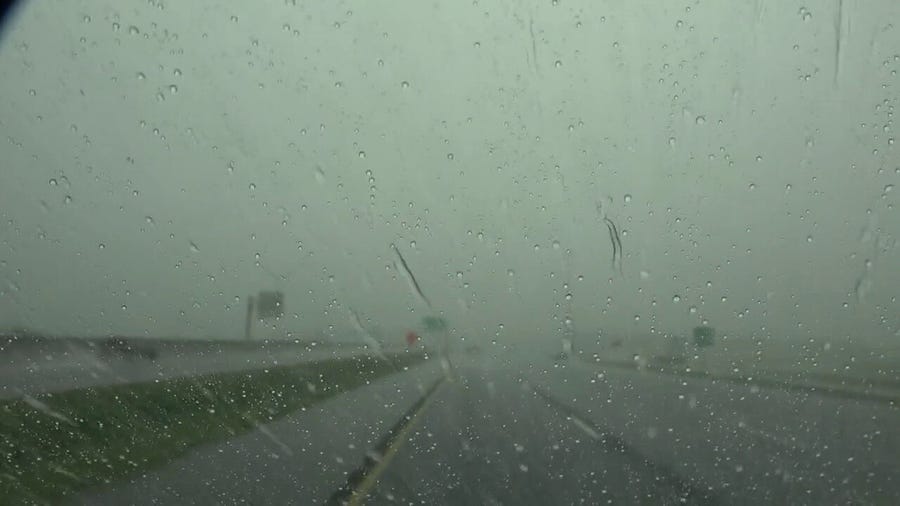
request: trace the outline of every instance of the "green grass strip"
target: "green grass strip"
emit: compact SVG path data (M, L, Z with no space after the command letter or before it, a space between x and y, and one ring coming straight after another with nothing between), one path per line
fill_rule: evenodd
M425 359L421 354L400 354L387 361L374 357L336 359L247 371L219 373L154 382L89 388L42 395L37 398L0 401L0 504L43 504L57 501L78 491L112 482L170 461L197 445L226 440L283 416L369 382L376 378L402 370Z

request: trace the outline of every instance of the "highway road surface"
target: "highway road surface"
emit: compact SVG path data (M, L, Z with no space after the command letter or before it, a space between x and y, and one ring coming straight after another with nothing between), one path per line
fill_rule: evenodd
M888 403L604 367L579 361L499 353L455 357L451 373L435 359L404 373L389 376L226 442L199 447L171 463L100 490L90 490L71 502L78 504L548 504L895 504L900 494L900 409Z

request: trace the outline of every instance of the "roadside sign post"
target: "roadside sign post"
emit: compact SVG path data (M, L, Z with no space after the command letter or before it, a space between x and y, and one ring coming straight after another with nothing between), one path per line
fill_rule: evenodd
M284 296L283 292L277 291L260 291L257 296L249 296L248 300L247 313L245 325L245 340L252 340L252 330L255 311L255 318L261 320L272 318L277 319L283 317L283 304Z
M245 340L252 340L252 324L254 308L254 296L248 296L247 307L247 311L245 325Z

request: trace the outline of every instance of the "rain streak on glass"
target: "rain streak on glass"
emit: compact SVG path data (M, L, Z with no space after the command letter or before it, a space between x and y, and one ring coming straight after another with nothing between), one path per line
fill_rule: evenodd
M895 504L900 496L900 268L896 111L900 97L900 2L885 0L815 2L484 2L232 2L228 6L150 0L122 5L90 2L18 2L0 25L0 437L0 503L147 504L233 502L256 504Z

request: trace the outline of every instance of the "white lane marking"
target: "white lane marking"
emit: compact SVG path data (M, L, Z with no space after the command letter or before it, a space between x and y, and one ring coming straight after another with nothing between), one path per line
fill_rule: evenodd
M598 441L601 437L592 427L582 420L574 416L569 415L574 425L580 429L589 436L594 439Z

